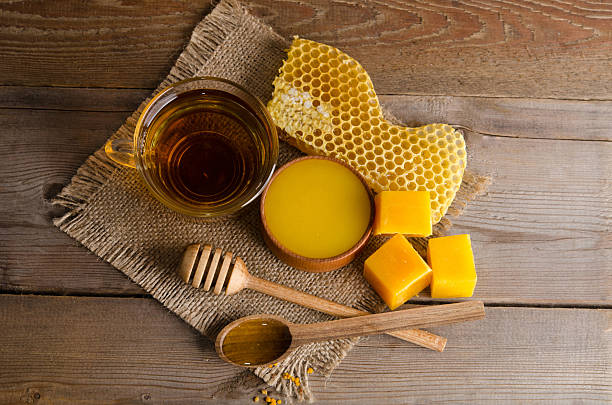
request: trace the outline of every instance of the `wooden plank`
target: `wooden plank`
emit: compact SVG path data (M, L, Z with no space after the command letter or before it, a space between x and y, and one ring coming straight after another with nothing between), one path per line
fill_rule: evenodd
M48 87L4 86L0 86L0 108L23 109L34 109L72 111L125 112L130 113L136 109L142 101L151 94L151 90L125 89L74 88Z
M466 127L483 134L518 137L587 140L612 140L612 101L592 101L508 98L442 96L428 95L383 95L378 96L382 104L388 109L400 114L405 125L416 126L433 122L445 122L462 127ZM0 86L0 108L52 109L66 111L92 111L131 112L150 94L150 90L120 89Z
M0 322L3 326L0 332L0 403L22 402L42 404L107 403L193 403L209 399L227 390L224 385L239 379L242 370L221 361L215 354L212 342L191 328L152 299L130 299L18 296L0 296Z
M435 332L448 336L449 342L445 351L439 354L406 347L386 336L373 337L359 344L328 379L317 378L314 384L323 386L317 390L317 398L323 403L361 404L371 401L385 403L418 403L437 404L460 403L478 404L525 403L604 403L612 400L612 335L610 331L612 310L547 309L541 308L487 308L487 317L482 321L437 328Z
M214 353L211 343L151 299L24 296L0 295L0 356L3 366L0 370L0 401L8 403L37 399L40 404L105 403L189 404L231 399L231 403L249 404L258 384L256 379L242 379L239 369L221 362ZM481 321L436 328L436 332L450 337L446 352L436 353L413 346L384 335L372 337L359 343L329 379L314 373L310 379L319 404L379 402L386 403L493 403L528 401L570 401L600 403L612 399L612 373L609 365L612 360L611 310L532 308L487 308L487 317Z
M475 2L400 2L389 0L374 2L305 2L297 0L257 0L248 3L251 10L287 38L297 35L337 46L360 61L369 72L379 93L392 93L594 99L612 99L612 77L610 48L612 4L542 0L527 3L486 0ZM29 0L5 3L0 6L0 84L152 88L163 78L187 40L192 29L209 8L209 2L168 2L157 0L134 3L118 3L108 0L92 4L74 1L60 3Z
M438 96L381 95L380 102L402 120L406 125L417 126L434 122L450 123L460 128L465 127L481 134L514 137L555 139L612 141L612 101L590 101L520 98L501 98Z
M86 4L78 1L58 2L49 2L42 0L3 3L0 9L0 58L3 62L0 71L2 84L31 86L35 85L98 87L120 87L153 88L165 77L187 41L194 27L211 9L211 1L193 2L170 2L159 0L149 0L138 3L105 1Z
M607 139L608 141L589 141L542 139L580 131L580 127L588 119L584 116L567 122L562 131L546 130L543 122L536 124L531 132L526 135L537 139L493 136L488 136L468 131L466 135L469 159L468 167L479 173L492 176L492 183L486 194L468 205L462 216L453 219L454 225L450 233L471 233L479 278L474 296L490 302L500 302L597 304L610 305L612 298L612 275L609 270L612 256L612 189L609 179L612 162L612 132L609 128L584 139ZM391 111L401 120L410 120L412 113L399 102L391 102ZM479 122L476 114L474 126L478 128L487 126L486 116ZM505 127L502 118L498 128ZM545 114L554 119L555 113ZM519 109L511 111L522 114ZM609 115L601 120L610 120Z
M609 271L612 255L611 233L612 195L606 168L612 167L612 143L600 141L579 141L501 137L468 133L469 167L481 173L493 175L493 183L486 195L469 204L463 216L455 219L454 233L468 232L472 235L479 275L475 297L490 302L513 302L546 304L609 305L612 300L612 276ZM86 156L100 146L113 129L120 125L127 113L82 111L0 110L0 124L5 130L5 141L0 147L0 176L2 183L0 197L0 288L9 291L44 291L65 294L141 294L142 290L127 280L121 273L97 259L51 225L51 217L59 213L47 202L70 178ZM585 106L562 130L546 132L544 121L525 137L553 137L558 133L571 133L573 123L579 126L588 120L592 110ZM392 112L404 119L416 116L401 104L389 98ZM95 108L95 96L83 98L85 109ZM533 109L551 111L542 116L555 117L554 111L544 99L545 107ZM474 127L487 127L486 115L479 121L475 116ZM592 130L590 138L608 138L609 132L596 133ZM498 124L505 135L512 135L510 125ZM424 109L421 116L428 118L436 113ZM521 114L519 107L505 115ZM105 108L112 106L112 101L105 101ZM424 102L421 106L436 105ZM73 99L68 105L78 104Z
M479 278L474 296L492 302L504 302L597 304L610 305L612 301L612 275L609 270L612 259L612 189L609 182L610 168L612 168L612 142L585 142L493 137L470 133L468 137L468 152L471 156L469 167L481 173L490 174L493 179L487 193L468 205L462 216L455 218L451 234L471 233Z
M69 181L83 161L101 145L129 114L124 112L79 112L44 110L0 109L0 125L4 128L0 152L0 290L23 291L42 291L60 293L80 291L101 294L142 294L143 290L127 279L124 275L78 245L75 241L56 229L51 222L52 218L61 214L62 210L52 206L50 201Z

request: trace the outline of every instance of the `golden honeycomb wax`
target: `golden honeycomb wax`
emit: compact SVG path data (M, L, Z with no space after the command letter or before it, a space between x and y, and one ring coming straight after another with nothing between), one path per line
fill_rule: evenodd
M324 159L302 159L284 167L271 182L265 195L264 208L265 221L272 236L287 249L301 256L320 259L333 257L349 250L362 238L369 226L371 217L371 200L366 187L355 173L340 163Z
M412 237L423 237L430 236L432 232L430 201L429 191L382 191L375 196L375 201L376 211L373 230L373 235L386 234L393 234L397 233Z
M391 310L396 308L418 293L430 284L432 271L403 235L397 234L384 244L364 262L364 276L368 282L384 301Z
M429 264L433 271L433 275L430 289L432 298L451 298L472 297L477 280L470 236L466 234L460 235L433 238L428 241L428 251L427 256Z
M428 191L430 196L432 224L437 224L447 211L460 186L467 160L464 138L460 132L445 124L433 124L412 128L394 125L385 119L370 78L365 70L357 61L334 47L296 37L288 52L287 58L274 81L273 97L268 104L268 109L277 126L284 130L279 135L305 153L335 157L350 165L362 174L371 188L376 192L387 190L409 190Z

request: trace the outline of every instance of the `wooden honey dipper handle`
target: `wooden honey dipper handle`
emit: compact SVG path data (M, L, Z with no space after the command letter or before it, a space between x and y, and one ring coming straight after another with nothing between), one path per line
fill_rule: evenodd
M236 294L243 289L247 288L334 316L345 318L365 315L369 313L309 294L253 276L248 271L246 265L242 259L235 257L235 261L232 271L229 270L233 255L228 252L221 259L222 251L206 244L200 251L200 244L193 244L186 248L181 262L176 271L182 280L196 288L201 288L206 291L210 290L214 283L214 294L220 294L225 288L225 294L230 295ZM441 352L445 348L446 338L418 329L405 330L388 332L388 334L423 347ZM217 268L221 262L221 267L217 275Z
M245 281L245 287L281 299L334 316L345 318L365 315L369 315L369 312L363 311L303 292L278 284L250 275ZM447 339L443 337L418 329L406 329L401 331L388 332L388 334L424 347L441 352L444 350Z
M485 317L484 304L480 301L468 301L452 304L436 305L382 313L311 324L293 324L290 328L294 339L291 344L296 345L317 341L323 341L338 338L364 336L397 330L403 327L429 327L481 319Z

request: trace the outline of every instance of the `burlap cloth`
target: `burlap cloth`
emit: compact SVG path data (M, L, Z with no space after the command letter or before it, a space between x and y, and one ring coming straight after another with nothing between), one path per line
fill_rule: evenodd
M234 319L254 313L268 313L280 315L293 322L308 323L332 319L326 315L246 289L234 296L218 296L187 286L174 272L184 248L193 242L206 242L242 257L252 273L260 277L348 305L370 310L381 309L381 302L362 277L363 258L381 244L380 239L371 241L362 257L350 266L328 273L307 273L288 267L275 258L265 246L261 237L257 203L252 204L234 217L207 223L197 223L167 209L150 196L136 171L120 167L108 159L102 148L87 159L69 184L55 199L55 203L67 208L67 213L54 221L58 227L125 274L163 304L199 331L213 338L221 327ZM271 98L273 79L282 63L289 42L250 14L238 3L232 0L220 2L196 27L188 44L158 90L185 78L206 75L223 77L240 83L266 102ZM358 340L347 339L303 346L276 367L255 369L254 373L283 394L310 399L307 368L311 367L318 373L329 374ZM468 171L451 211L456 212L482 188L483 180ZM147 100L139 107L113 136L131 138L137 119ZM301 153L281 142L279 165L297 156ZM301 388L281 376L285 373L301 378ZM435 227L439 235L449 223L446 219ZM423 242L416 240L415 245L422 250Z

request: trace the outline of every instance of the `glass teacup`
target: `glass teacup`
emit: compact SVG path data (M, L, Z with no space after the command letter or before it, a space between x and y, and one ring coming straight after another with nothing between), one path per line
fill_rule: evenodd
M147 104L136 125L133 141L120 139L108 141L104 149L109 157L118 163L137 169L154 198L175 211L193 217L213 217L234 213L255 199L261 192L273 173L278 155L278 142L276 127L262 102L241 86L226 79L210 77L199 77L178 82L162 90Z

